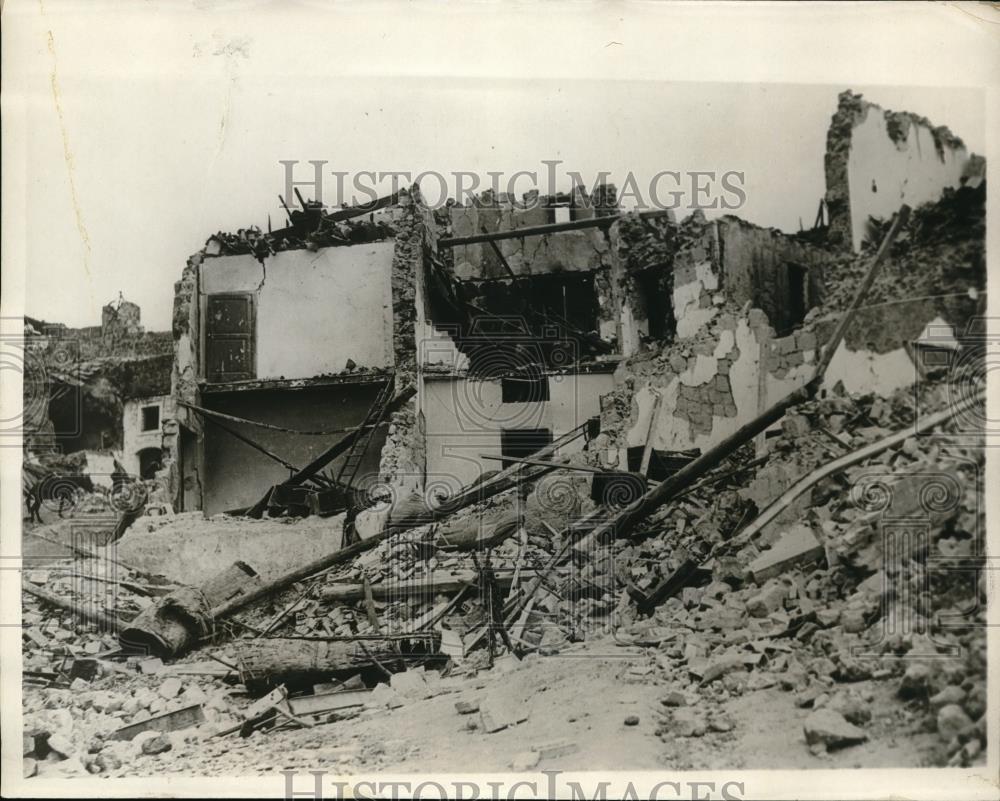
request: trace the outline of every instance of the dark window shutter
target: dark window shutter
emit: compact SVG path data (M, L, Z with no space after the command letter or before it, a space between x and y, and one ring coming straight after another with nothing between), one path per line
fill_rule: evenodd
M206 321L206 350L207 380L211 382L225 382L255 378L254 339L254 320L253 297L249 294L208 295Z

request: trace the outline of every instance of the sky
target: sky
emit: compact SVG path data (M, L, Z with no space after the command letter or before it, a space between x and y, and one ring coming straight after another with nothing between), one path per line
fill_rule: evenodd
M327 160L327 170L467 171L483 175L488 171L544 170L543 160L561 159L559 190L570 188L563 170L577 170L588 184L603 170L620 186L630 170L643 188L660 170L742 171L747 203L734 213L754 223L792 231L811 224L824 191L823 159L826 134L840 91L850 88L888 109L912 111L949 126L975 152L985 152L985 95L979 88L909 87L835 80L806 83L702 80L712 69L673 70L670 80L635 80L636 71L618 67L601 70L599 61L641 35L623 22L592 32L596 69L532 69L515 42L472 53L451 52L451 67L430 69L427 51L456 41L408 35L402 21L387 22L382 36L361 28L353 3L341 17L312 19L300 12L278 19L269 3L258 14L219 16L226 3L156 5L147 14L109 12L102 26L76 4L51 2L18 8L14 53L5 41L5 114L13 113L27 132L23 154L25 222L21 239L26 314L74 326L99 324L101 306L122 294L140 305L146 330L169 329L174 287L188 258L216 231L284 223L277 195L284 192L284 160ZM365 74L409 53L413 53L413 76ZM323 200L338 202L330 175ZM394 57L379 63L377 43Z

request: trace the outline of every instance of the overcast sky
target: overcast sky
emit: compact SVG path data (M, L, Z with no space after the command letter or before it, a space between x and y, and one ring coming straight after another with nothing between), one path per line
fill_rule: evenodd
M7 112L14 102L28 128L25 203L26 313L75 326L98 324L101 306L121 293L140 304L146 329L169 328L174 285L187 259L214 231L284 223L276 195L284 191L282 159L327 160L329 170L492 171L543 170L542 160L558 159L589 182L603 170L620 186L630 170L644 187L659 170L736 170L745 173L746 205L736 213L752 222L792 231L811 223L824 190L823 160L826 132L840 91L849 87L886 108L914 111L951 128L973 152L985 152L984 93L976 89L906 88L851 83L803 84L591 80L568 75L552 80L532 79L514 41L491 72L516 71L518 80L465 76L457 65L451 74L411 78L358 76L357 64L368 56L357 44L359 22L352 17L312 26L305 15L220 18L203 14L120 15L106 25L47 1L43 10L21 16L16 82L6 80L12 54L4 47ZM423 52L446 43L413 35L397 20L385 26L396 48ZM606 43L594 53L629 45L628 31L612 30L593 38ZM337 202L331 177L324 200ZM677 78L698 78L695 65Z

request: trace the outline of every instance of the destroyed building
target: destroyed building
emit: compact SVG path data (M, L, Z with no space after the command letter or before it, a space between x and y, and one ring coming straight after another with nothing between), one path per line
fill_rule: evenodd
M826 207L812 230L788 234L737 218L621 210L611 185L543 198L492 195L431 212L414 186L368 207L328 211L304 201L281 230L216 234L187 264L174 296L172 402L177 425L164 431L175 515L135 517L114 553L127 578L111 619L90 610L89 654L71 676L47 671L55 637L32 630L28 663L44 686L29 702L29 759L74 749L56 737L46 699L71 687L96 699L70 725L107 739L76 758L90 772L119 776L126 758L154 763L166 751L222 769L243 759L263 764L346 731L379 743L344 759L350 767L412 764L392 732L408 725L428 738L492 737L491 767L526 770L604 748L608 731L643 731L663 744L656 763L719 769L763 720L780 734L759 767L794 766L788 750L802 747L817 766L979 765L986 747L984 434L985 190L981 160L921 117L884 111L845 91L829 129ZM27 581L34 622L79 615L66 577L55 594ZM904 743L896 761L852 746L881 737ZM618 697L631 684L646 691L623 716ZM120 708L98 693L128 692ZM559 720L559 740L537 720ZM541 660L559 654L592 659Z
M26 317L24 332L25 371L23 389L26 460L55 464L64 455L87 453L88 472L109 483L111 474L118 468L133 476L151 479L163 463L163 430L171 421L170 378L174 354L170 332L146 332L141 324L140 307L122 298L103 307L101 326L74 328Z

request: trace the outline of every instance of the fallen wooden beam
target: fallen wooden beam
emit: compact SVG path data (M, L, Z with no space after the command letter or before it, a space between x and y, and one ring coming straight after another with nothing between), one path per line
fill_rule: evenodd
M186 587L178 589L149 606L119 632L119 642L126 650L139 651L164 658L178 655L191 647L212 631L215 617L213 607L244 596L260 585L259 575L244 562L236 562L197 588Z
M648 472L652 454L655 425L657 421L662 403L663 397L662 393L657 391L650 417L648 429L641 460L639 472L644 476L648 475Z
M799 497L820 481L858 463L875 457L887 450L902 444L908 438L936 427L958 415L985 401L984 393L976 393L938 413L920 416L916 424L829 462L814 470L796 482L769 505L755 520L732 539L715 547L720 548L724 545L727 549L741 546L749 541L767 525L774 520Z
M103 611L93 609L91 605L79 602L73 599L65 599L50 593L26 581L22 581L22 591L52 606L68 612L78 619L95 624L100 628L108 632L117 633L120 627L126 623L115 616Z
M386 582L369 585L373 599L382 600L393 600L417 596L429 596L441 593L449 594L470 586L475 586L478 580L478 575L473 569L454 573L443 571L436 571L427 577L413 580ZM352 603L365 600L364 584L345 584L330 584L319 591L321 600L343 603ZM510 587L514 577L514 570L497 569L497 584L504 588ZM521 578L533 578L536 574L534 570L521 570Z
M237 659L241 680L253 696L281 683L295 687L310 686L333 675L342 677L359 672L372 663L372 658L390 658L398 653L388 640L379 645L363 646L360 642L344 641L324 641L284 638L271 638L237 644Z

